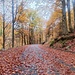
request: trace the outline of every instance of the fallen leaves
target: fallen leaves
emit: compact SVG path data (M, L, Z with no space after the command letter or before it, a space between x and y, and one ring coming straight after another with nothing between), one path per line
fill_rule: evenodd
M52 60L51 61L54 65L54 67L56 67L60 74L63 75L75 75L75 68L74 70L75 62L75 54L73 53L67 52L60 50L50 48L46 47L45 48L45 44L44 46L39 46L40 48L44 50L49 52L52 56L55 56L54 59L52 59L53 58L51 56L47 59L50 59L51 58ZM71 69L72 68L74 69Z
M9 50L3 51L0 52L0 75L7 75L5 74L9 75L15 73L16 69L14 72L13 69L15 66L20 64L19 58L20 56L27 46L22 46L24 47L14 48Z
M21 47L12 49L6 51L2 51L0 54L0 75L29 75L27 74L34 75L75 75L75 61L74 57L75 59L75 54L69 53L71 52L66 52L58 50L53 50L55 49L44 47L46 46L41 46L41 44L38 48L38 45L30 45L32 46L27 46L29 47L25 46Z

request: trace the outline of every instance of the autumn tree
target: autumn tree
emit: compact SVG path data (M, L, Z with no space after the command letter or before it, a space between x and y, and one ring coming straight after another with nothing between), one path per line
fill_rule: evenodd
M18 8L18 12L16 16L16 20L17 24L16 27L17 25L18 34L21 35L21 43L22 45L26 44L25 40L26 42L25 37L27 36L25 32L27 29L28 31L28 27L26 30L28 20L27 15L27 10L24 10L23 5L23 1L22 1ZM18 26L19 26L19 27L18 28Z
M59 13L62 14L62 26L61 24L62 33L60 34L67 34L68 33L67 22L66 9L66 1L64 0L56 0L54 4L54 11ZM63 32L63 30L64 30L64 31Z
M12 35L11 30L12 26L11 25L13 24L9 23L6 23L5 26L6 27L5 30L5 48L7 49L12 47Z
M55 39L61 35L62 31L61 27L62 23L61 19L62 20L61 16L62 18L62 14L60 13L62 11L60 10L59 9L60 12L55 11L54 11L52 15L47 23L46 32L46 34L47 38L46 36L47 40L46 38L47 42L49 40L50 41Z
M5 49L5 3L4 5L5 1L6 0L2 0L3 4L3 49Z
M34 37L35 33L35 29L36 31L39 26L40 26L41 29L42 22L41 24L42 21L40 17L38 16L37 11L30 10L29 15L28 13L29 25L29 42L30 44L34 44L35 42L35 37L34 39L35 35Z
M15 30L14 30L16 34L15 36L16 38L14 39L18 39L17 38L18 35L21 41L21 45L30 44L36 43L35 42L35 37L34 39L35 35L34 34L36 33L34 33L36 29L36 25L37 26L41 24L41 20L37 13L37 11L32 10L28 9L24 9L24 7L23 0L20 5L19 4L18 8L15 20L16 21L15 25L16 23L15 28ZM41 35L41 30L40 33ZM40 38L40 37L39 36L39 38Z

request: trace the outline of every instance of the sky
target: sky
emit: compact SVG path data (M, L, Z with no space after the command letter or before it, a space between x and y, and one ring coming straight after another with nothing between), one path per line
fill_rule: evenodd
M27 4L27 7L35 10L38 10L38 14L45 19L49 19L49 17L52 11L51 7L52 3L52 1L48 0L28 0L27 2L28 6ZM28 3L29 3L30 4L28 4Z
M38 15L44 19L44 20L48 20L52 12L51 6L53 1L50 0L14 0L15 3L17 3L18 7L22 1L23 1L24 7L26 9L30 9L37 10L38 11ZM8 20L8 22L12 20L12 17L11 19L12 15L12 8L11 10L12 6L11 0L5 0L5 16L6 14L5 18L7 22ZM3 11L2 10L2 2L0 0L0 13L1 15ZM13 6L16 8L16 4ZM16 10L17 9L15 9L15 10ZM15 11L14 10L14 12L15 12Z
M36 10L38 14L44 21L44 23L42 24L46 25L46 23L49 19L52 14L53 10L52 6L55 0L19 0L14 0L14 8L15 6L14 13L15 13L16 8L16 4L19 6L21 3L23 1L24 7L24 9L29 9ZM5 18L6 22L11 22L12 20L12 8L11 10L12 6L11 0L5 0ZM2 4L1 0L0 1L0 13L1 15L3 11L2 10ZM72 6L72 0L71 1L71 8ZM66 8L66 10L67 10L67 9Z

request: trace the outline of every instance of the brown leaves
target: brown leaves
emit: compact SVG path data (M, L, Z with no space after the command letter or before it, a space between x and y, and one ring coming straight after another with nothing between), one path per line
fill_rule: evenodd
M56 50L45 47L45 45L42 47L41 45L40 47L45 50L49 52L52 56L52 57L51 56L47 59L51 59L51 61L56 69L60 72L61 75L74 75L75 73L74 67L75 65L75 54L72 54L72 53L59 50ZM52 58L53 57L57 57L53 59L52 60Z
M16 74L20 75L24 74L28 75L29 74L33 75L31 74L44 75L49 75L49 74L53 75L57 74L64 75L74 75L75 73L75 69L74 71L75 67L74 68L75 64L75 55L71 53L65 52L59 50L55 50L44 46L40 46L40 48L36 45L32 45L30 46L26 49L25 50L26 46L25 47L21 47L9 50L2 52L1 51L0 58L0 73L1 75L5 75L8 74L6 75Z
M18 65L20 64L19 58L22 53L26 47L27 46L23 46L23 47L16 48L2 52L0 54L0 73L1 75L5 75L8 74L8 75L13 73L14 74L16 70L14 72L13 68Z

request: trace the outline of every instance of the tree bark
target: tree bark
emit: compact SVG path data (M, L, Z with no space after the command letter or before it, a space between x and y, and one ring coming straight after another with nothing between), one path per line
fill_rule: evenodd
M23 33L21 34L22 38L22 47L23 45Z
M26 45L26 37L25 39L26 36L24 34L24 45Z
M70 9L70 0L67 0L67 4L68 12L68 18L69 28L69 32L72 32L71 20L71 16Z
M63 35L68 34L67 24L66 15L66 9L65 4L65 0L62 0L62 33Z
M73 5L74 17L74 31L75 29L75 0L73 0Z
M12 0L12 47L14 47L14 0Z
M5 8L4 10L5 7L4 0L3 1L3 49L5 49Z

